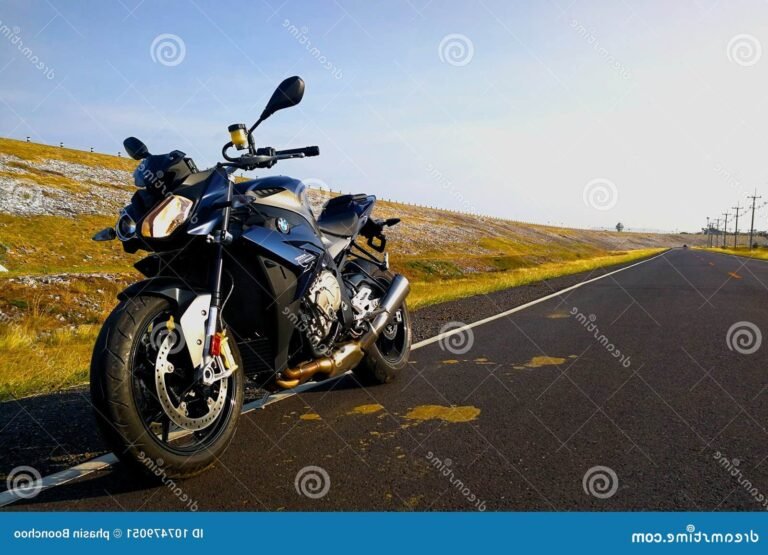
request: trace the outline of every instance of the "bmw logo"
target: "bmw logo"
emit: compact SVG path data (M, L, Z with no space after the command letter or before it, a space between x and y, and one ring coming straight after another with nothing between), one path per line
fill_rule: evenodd
M276 226L278 230L279 231L284 234L288 233L289 229L289 225L288 220L282 217L278 217L276 221Z

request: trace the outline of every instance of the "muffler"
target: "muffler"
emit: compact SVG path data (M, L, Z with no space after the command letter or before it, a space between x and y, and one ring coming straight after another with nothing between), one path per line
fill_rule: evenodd
M355 367L363 358L366 350L372 346L386 327L392 320L398 308L402 305L410 290L409 280L401 275L396 275L385 295L381 300L375 316L370 323L370 329L360 339L343 344L328 355L283 371L276 382L282 388L293 388L306 381L318 373L322 373L329 377L337 376Z
M393 280L388 291L381 300L376 315L371 323L371 329L358 341L363 350L368 349L378 338L381 333L391 321L397 310L402 305L410 290L410 285L408 280L404 276L397 274Z

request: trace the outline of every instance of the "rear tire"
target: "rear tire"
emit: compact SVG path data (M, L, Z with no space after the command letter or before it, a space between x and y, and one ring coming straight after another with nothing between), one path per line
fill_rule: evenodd
M138 296L123 302L112 312L102 328L94 348L91 364L90 388L97 422L105 441L118 458L132 468L156 477L187 478L203 472L222 454L232 440L243 403L244 378L242 361L234 341L230 342L238 368L229 378L228 390L224 407L212 425L191 434L195 439L207 432L212 437L197 449L193 447L184 450L164 441L149 428L142 415L141 401L136 392L136 358L144 332L158 315L173 311L173 307L167 299L148 296ZM175 314L177 322L180 315Z
M408 363L412 343L411 320L405 300L398 310L400 318L395 317L390 325L395 327L389 330L389 335L393 338L386 337L387 331L382 333L361 362L353 371L358 380L364 385L373 385L389 383L396 379ZM384 288L389 286L394 278L394 274L388 271L379 271L374 275Z

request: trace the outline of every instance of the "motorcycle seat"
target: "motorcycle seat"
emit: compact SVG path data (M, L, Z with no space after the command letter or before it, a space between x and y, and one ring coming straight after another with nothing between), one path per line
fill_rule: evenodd
M317 220L318 227L323 233L337 237L347 238L352 236L358 231L359 217L354 207L353 203L359 195L343 195L333 198L326 202L322 212Z

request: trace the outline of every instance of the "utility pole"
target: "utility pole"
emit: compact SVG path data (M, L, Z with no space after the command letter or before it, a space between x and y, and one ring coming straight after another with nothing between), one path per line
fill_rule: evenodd
M719 235L719 228L720 218L715 219L715 227L716 235ZM714 236L713 238L710 245L712 247L714 247L716 242L716 238Z
M726 247L727 235L727 229L728 213L723 213L724 219L723 238L722 247L724 248Z
M752 250L753 246L754 224L755 204L756 200L762 198L761 196L756 196L756 189L753 195L746 197L752 199L751 216L751 220L749 240L749 249Z
M708 247L710 246L711 240L711 230L710 219L711 218L707 217L707 222L706 231L708 242Z
M735 211L736 209L735 215L735 219L734 242L734 249L738 248L737 247L738 233L738 227L739 213L742 208L741 206L737 205L736 207L732 207Z

